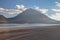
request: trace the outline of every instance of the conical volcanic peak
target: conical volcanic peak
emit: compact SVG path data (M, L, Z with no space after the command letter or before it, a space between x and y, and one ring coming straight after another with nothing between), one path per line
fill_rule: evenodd
M29 8L31 9L28 9L21 13L15 17L13 18L9 18L9 20L8 18L9 22L14 23L57 23L57 21L51 19L47 16L43 14L36 10Z

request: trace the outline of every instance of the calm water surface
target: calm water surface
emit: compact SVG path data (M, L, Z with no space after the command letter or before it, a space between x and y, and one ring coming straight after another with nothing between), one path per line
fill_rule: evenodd
M0 24L0 27L32 27L36 26L34 27L38 26L42 27L47 26L51 26L60 25L60 24Z

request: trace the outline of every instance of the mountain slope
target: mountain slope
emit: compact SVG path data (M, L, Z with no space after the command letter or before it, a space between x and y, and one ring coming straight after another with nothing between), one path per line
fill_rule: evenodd
M59 22L51 19L47 16L35 10L30 8L31 9L28 9L21 13L15 17L13 18L9 18L7 19L9 23L57 23Z
M7 23L7 22L6 18L2 15L0 15L0 23Z

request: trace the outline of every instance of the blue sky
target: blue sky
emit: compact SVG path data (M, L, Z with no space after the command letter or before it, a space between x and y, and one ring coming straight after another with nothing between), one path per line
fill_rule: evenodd
M42 8L53 8L53 6L56 1L59 2L60 2L60 0L0 0L0 7L11 9L13 8L14 9L16 5L17 4L21 4L27 7L27 8L35 6L38 6Z

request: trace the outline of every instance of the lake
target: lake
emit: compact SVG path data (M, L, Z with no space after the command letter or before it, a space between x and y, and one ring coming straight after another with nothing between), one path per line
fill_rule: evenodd
M38 26L36 27L40 26L38 27L50 26L60 25L60 24L0 24L0 28L3 27L35 27Z

